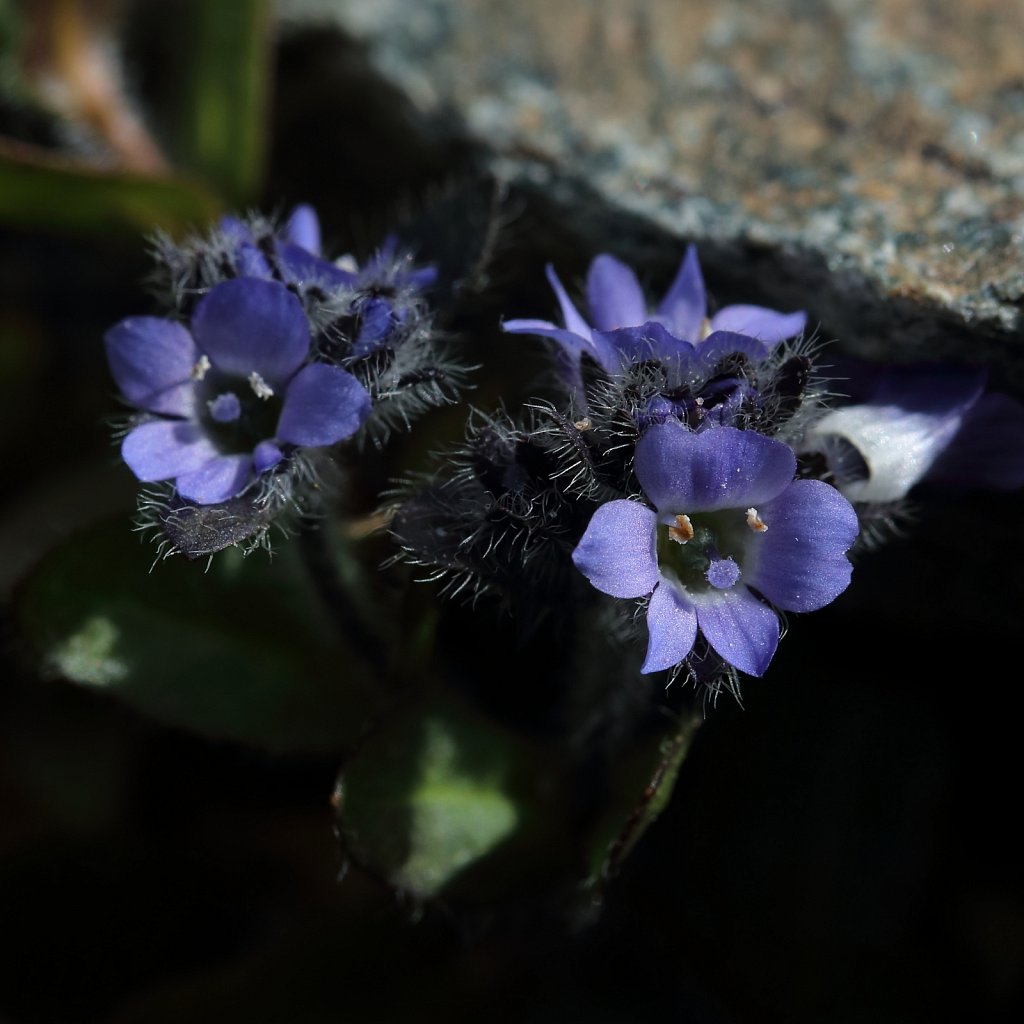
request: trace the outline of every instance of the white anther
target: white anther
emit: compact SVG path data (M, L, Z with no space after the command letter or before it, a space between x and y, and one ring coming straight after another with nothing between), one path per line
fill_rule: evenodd
M202 381L210 369L212 365L207 355L202 354L191 370L190 375L191 379L195 381Z
M264 400L268 399L274 395L273 389L269 386L258 372L254 371L248 376L248 382L254 393L257 397Z
M764 533L769 527L760 517L756 508L752 507L746 510L746 522L748 526L752 530L759 533Z
M589 417L584 417L574 423L575 429L581 432L586 431L591 429L592 425L591 421Z

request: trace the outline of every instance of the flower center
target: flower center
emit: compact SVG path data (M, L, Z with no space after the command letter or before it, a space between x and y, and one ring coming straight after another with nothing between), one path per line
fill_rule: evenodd
M677 514L672 522L659 524L657 531L657 556L661 572L677 580L692 593L704 593L713 589L728 590L737 584L742 576L743 558L752 535L762 534L769 528L753 507L746 510L732 509L695 514Z
M218 373L211 369L197 383L200 419L209 437L223 454L239 454L252 452L258 443L275 436L283 402L283 394L276 393L257 372L246 377L234 377Z

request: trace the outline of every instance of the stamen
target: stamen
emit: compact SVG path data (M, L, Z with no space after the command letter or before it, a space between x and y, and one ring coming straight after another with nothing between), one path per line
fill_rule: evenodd
M668 533L672 540L680 544L685 544L694 538L694 529L691 523L689 516L684 514L680 514L676 516L676 525L668 527Z
M591 429L592 423L589 417L585 417L574 423L576 430L581 432L586 431Z
M255 395L259 398L265 400L271 398L274 394L273 389L269 386L258 372L254 371L248 376L248 381Z
M746 510L746 522L748 526L752 530L759 533L763 533L768 530L768 525L761 519L756 508L752 507Z
M190 371L190 378L194 381L202 381L212 366L210 359L206 354L202 354Z

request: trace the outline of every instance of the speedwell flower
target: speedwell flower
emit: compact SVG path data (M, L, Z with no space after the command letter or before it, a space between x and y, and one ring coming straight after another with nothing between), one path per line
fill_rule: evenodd
M743 672L759 677L766 670L779 642L780 624L775 609L803 612L825 607L847 587L852 572L846 553L858 535L858 520L850 503L831 485L815 480L794 480L796 461L793 451L782 441L724 425L697 434L672 421L651 427L636 445L635 474L652 508L638 500L612 500L597 509L573 554L574 564L598 590L618 598L647 598L649 645L642 671L648 673L677 666L691 654L699 631L721 659Z
M172 480L179 496L202 506L234 499L263 475L272 471L298 449L328 446L353 435L371 413L371 399L362 384L345 369L312 360L310 326L300 301L283 283L255 278L240 278L215 285L197 304L188 329L176 321L154 317L132 317L118 323L105 336L109 365L124 398L147 416L123 438L121 453L129 468L144 482Z

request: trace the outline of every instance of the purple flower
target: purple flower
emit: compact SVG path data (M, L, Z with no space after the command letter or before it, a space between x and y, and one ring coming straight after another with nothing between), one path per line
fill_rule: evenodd
M830 411L807 431L804 449L824 453L837 486L851 501L885 503L902 499L918 483L1011 490L1024 486L1024 406L1005 394L985 393L986 372L937 365L893 368L866 375L863 370L851 369L855 377L868 376L864 401Z
M328 287L354 286L359 276L355 270L343 268L321 257L321 234L318 216L312 206L301 204L294 208L280 230L272 234L263 235L247 223L233 216L224 216L219 227L228 240L234 270L239 276L281 280L288 284L320 283Z
M714 651L735 668L754 676L763 675L776 649L781 631L777 614L761 597L778 609L802 612L822 608L846 589L852 572L846 553L858 535L858 521L852 506L834 487L817 480L794 480L796 458L788 445L757 433L724 426L695 434L674 421L652 427L638 442L635 460L636 477L653 508L635 500L613 500L598 508L573 554L573 562L597 589L618 598L649 598L647 613L649 644L642 671L649 673L676 666L691 654L699 630Z
M126 400L150 416L127 433L121 447L122 457L138 478L146 482L172 480L181 497L201 505L220 503L235 497L297 449L329 446L354 434L372 411L370 398L364 387L347 370L311 360L310 326L299 299L280 282L252 278L241 278L217 284L197 305L188 330L175 320L137 316L123 320L106 333L105 343L112 374Z
M702 344L720 332L754 338L770 347L801 332L807 323L805 312L786 314L755 305L730 305L707 319L707 297L695 246L689 245L673 284L657 307L649 312L639 281L631 269L606 253L593 259L587 274L586 293L591 324L580 314L550 264L545 272L559 302L564 327L545 320L517 319L504 322L503 329L510 333L526 333L550 338L558 343L566 374L573 388L579 390L579 360L585 351L606 371L614 374L627 365L646 358L664 359L685 343L691 349ZM657 325L664 329L654 342L654 350L635 344L635 339L623 334L623 329L643 328L649 336Z

